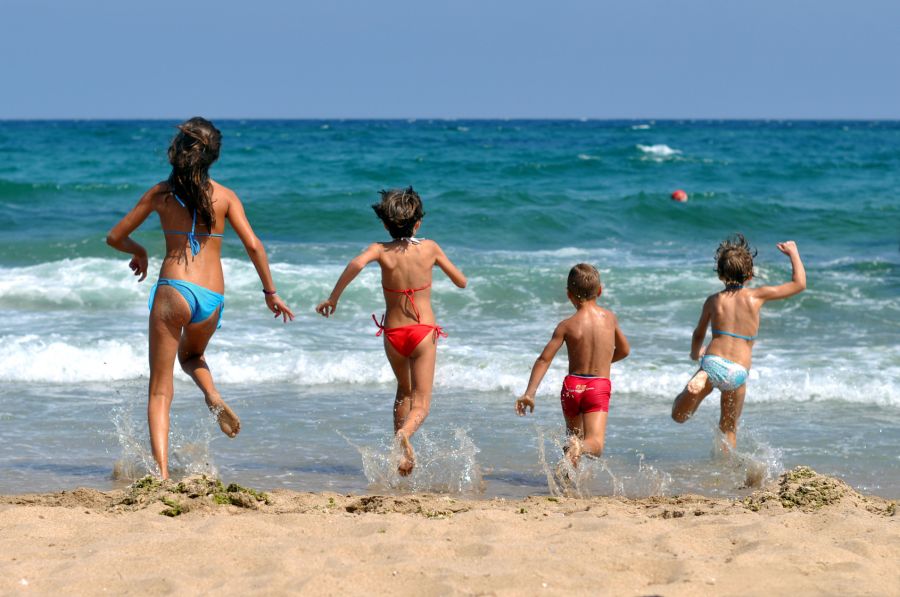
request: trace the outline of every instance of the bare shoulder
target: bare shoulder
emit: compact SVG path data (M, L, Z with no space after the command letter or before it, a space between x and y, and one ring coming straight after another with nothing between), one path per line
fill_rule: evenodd
M142 198L142 199L150 202L154 209L158 209L160 203L170 196L171 196L171 189L168 181L163 180L149 188Z
M580 325L580 323L577 319L577 313L559 322L555 330L554 334L565 335L571 333L571 331Z
M212 179L209 180L213 188L213 195L214 199L223 199L227 201L238 200L236 193L234 191Z
M421 245L428 250L434 254L438 255L443 253L442 249L436 241L428 239L421 240Z
M599 311L605 316L613 323L617 325L618 321L616 314L611 310L607 308L598 306Z

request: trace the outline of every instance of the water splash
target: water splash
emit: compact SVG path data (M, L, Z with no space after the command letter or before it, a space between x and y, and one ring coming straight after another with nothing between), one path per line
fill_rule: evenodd
M721 474L734 489L756 489L773 480L783 472L782 456L783 451L770 445L760 438L754 430L742 430L739 440L738 448L732 450L716 424L713 428L711 458L718 467Z
M172 416L169 438L169 471L171 476L178 477L200 474L214 476L218 474L213 462L210 450L213 429L218 429L218 424L215 417L211 412L184 428L179 424L177 416ZM150 449L149 433L145 421L135 422L134 412L138 407L138 401L132 401L131 405L123 405L113 409L111 418L122 453L113 466L111 476L112 480L132 481L149 474L158 476L160 471Z
M597 495L644 497L664 495L673 482L670 474L646 463L643 453L635 452L633 457L616 455L612 457L583 455L578 466L574 468L565 454L565 449L568 444L564 431L557 429L545 435L545 431L535 427L535 432L538 442L539 461L546 476L550 493L555 496L587 498ZM548 462L546 446L548 442L562 456L553 466Z
M338 431L340 436L360 453L364 474L370 485L370 490L381 491L420 492L460 494L480 494L485 490L481 468L476 457L480 451L464 429L456 427L452 437L434 437L426 431L421 431L412 439L416 453L416 465L411 475L402 478L397 471L401 453L392 436L385 438L375 447L359 445Z

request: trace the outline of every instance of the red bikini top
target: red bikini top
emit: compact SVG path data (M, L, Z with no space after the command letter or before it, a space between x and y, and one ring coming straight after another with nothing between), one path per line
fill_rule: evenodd
M420 314L414 302L414 293L420 291L427 289L431 287L431 282L423 287L411 289L391 289L383 286L384 291L399 294L404 294L410 302L415 313L417 322L421 322Z

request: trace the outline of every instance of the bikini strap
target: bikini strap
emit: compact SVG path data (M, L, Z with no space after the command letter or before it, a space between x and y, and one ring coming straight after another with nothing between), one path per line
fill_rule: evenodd
M747 336L739 334L732 333L727 331L712 329L712 334L724 335L741 339L748 341L753 341L758 337L758 333L752 336Z
M415 314L417 322L421 321L420 313L414 301L414 293L420 291L427 289L431 287L431 282L423 287L411 289L404 289L400 290L383 287L385 291L400 294L404 294L407 298L412 306Z

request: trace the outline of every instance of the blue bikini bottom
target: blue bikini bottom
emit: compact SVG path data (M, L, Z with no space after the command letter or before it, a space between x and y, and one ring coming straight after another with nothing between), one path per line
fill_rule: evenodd
M217 330L221 325L221 312L224 308L224 295L214 292L196 284L182 280L160 278L151 290L148 307L152 310L157 288L161 286L170 286L179 292L187 302L191 313L190 323L198 323L206 320L218 310Z
M708 374L709 380L713 386L721 391L732 391L738 388L744 384L748 376L748 372L746 368L739 364L719 356L715 355L706 355L702 358L700 368Z

